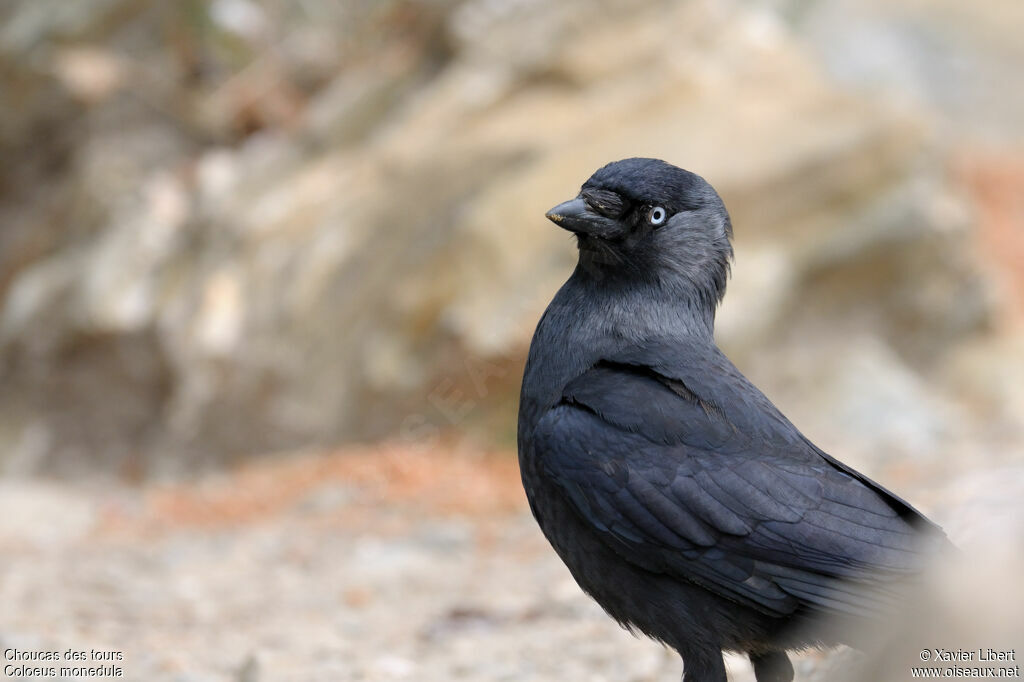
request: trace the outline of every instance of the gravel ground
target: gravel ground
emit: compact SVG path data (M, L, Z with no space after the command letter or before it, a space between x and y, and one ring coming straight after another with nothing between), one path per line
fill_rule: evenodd
M513 460L509 456L471 457L368 452L267 462L182 485L130 487L7 480L0 489L0 605L0 645L22 651L99 650L121 652L122 679L154 681L473 680L677 680L683 666L671 651L622 631L579 591L526 512ZM822 679L838 655L811 653L797 661L798 679ZM745 659L729 659L733 681L754 680Z

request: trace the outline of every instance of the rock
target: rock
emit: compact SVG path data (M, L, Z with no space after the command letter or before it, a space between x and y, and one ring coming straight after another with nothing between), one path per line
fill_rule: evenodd
M968 254L971 218L935 162L941 153L924 112L840 90L819 72L781 16L737 2L608 2L596 16L585 2L355 3L305 20L289 13L279 21L251 2L217 2L209 8L213 36L197 36L174 10L135 9L132 0L108 0L44 17L32 3L17 3L0 39L0 55L26 73L27 45L65 39L60 51L40 50L46 77L28 80L30 113L3 123L20 136L32 117L59 103L48 130L71 124L74 135L46 147L65 161L59 170L16 176L19 187L55 182L22 208L0 199L0 210L20 215L9 238L17 254L0 253L0 452L25 452L21 465L62 472L91 468L139 475L172 473L311 444L385 437L432 438L451 428L511 440L514 399L525 346L542 309L573 265L572 241L541 217L602 163L628 155L657 155L699 172L721 190L733 215L737 238L736 283L722 312L721 343L742 363L804 347L828 328L840 354L852 328L883 340L871 356L907 370L899 386L922 393L916 373L931 373L953 345L985 326L991 307L980 270ZM177 47L153 46L137 61L134 35L166 20L179 28ZM905 423L928 433L909 441L925 447L935 418L917 415ZM256 58L268 34L282 38L275 58ZM217 38L236 42L244 70L225 57ZM168 77L154 82L135 66L159 64ZM36 150L2 143L20 158ZM116 35L101 48L94 35Z
M862 334L839 339L825 338L807 339L805 343L772 355L769 369L757 365L756 376L786 414L820 447L872 475L893 474L909 467L921 472L940 460L966 432L969 422L961 406L933 389L888 346L875 337Z
M905 99L912 99L939 113L945 134L962 142L965 136L998 143L1021 142L1020 120L1024 117L1024 96L1017 90L1003 87L1024 57L1016 28L1024 21L1024 11L1015 0L998 0L986 4L983 12L971 12L954 0L921 3L913 0L855 2L844 1L801 5L783 2L798 30L826 70L841 83L869 92L888 92Z

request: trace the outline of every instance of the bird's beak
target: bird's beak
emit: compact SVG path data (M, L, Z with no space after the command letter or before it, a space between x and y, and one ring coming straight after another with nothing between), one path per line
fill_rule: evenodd
M602 237L607 219L592 211L582 198L576 198L558 205L546 212L546 217L560 227L577 234L590 234Z

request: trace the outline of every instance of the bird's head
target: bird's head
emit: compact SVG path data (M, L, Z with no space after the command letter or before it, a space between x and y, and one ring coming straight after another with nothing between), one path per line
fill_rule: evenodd
M609 282L648 282L660 286L682 287L713 309L723 296L732 255L730 218L717 192L700 176L657 159L631 158L608 164L597 171L583 185L577 197L553 208L545 214L553 222L576 235L580 253L579 269L584 275Z

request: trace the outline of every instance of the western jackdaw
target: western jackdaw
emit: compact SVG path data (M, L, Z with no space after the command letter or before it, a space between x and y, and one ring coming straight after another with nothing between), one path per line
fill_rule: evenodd
M839 643L846 636L827 624L871 622L898 608L898 586L921 570L927 546L945 541L941 531L903 499L817 448L723 355L713 339L715 308L723 297L732 254L730 219L717 192L701 177L659 160L634 158L605 165L584 184L577 197L550 210L546 217L577 236L580 260L541 318L531 344L522 386L518 438L522 480L537 523L581 587L621 624L665 643L682 654L686 682L725 682L724 650L748 654L759 682L792 680L793 672L786 649Z

